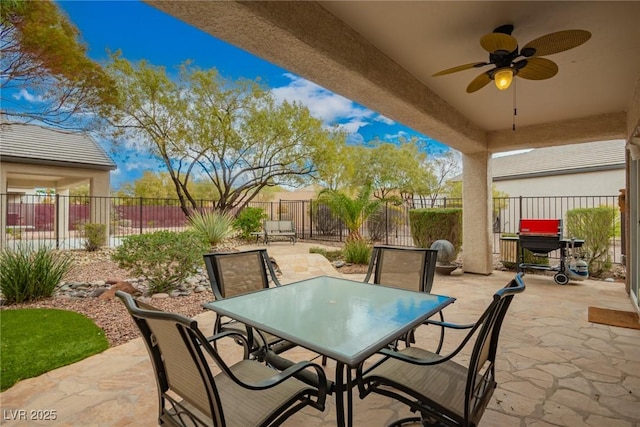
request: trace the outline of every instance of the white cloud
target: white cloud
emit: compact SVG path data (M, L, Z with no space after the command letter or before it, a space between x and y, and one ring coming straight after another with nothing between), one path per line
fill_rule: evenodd
M357 133L359 129L375 121L389 125L396 124L393 121L368 109L359 106L351 100L327 90L316 84L293 74L288 73L284 75L292 81L288 85L271 89L278 102L288 101L300 103L308 108L313 116L323 121L328 125L337 125L350 133Z
M390 119L385 116L381 115L377 115L374 119L375 121L380 122L381 122L388 125L393 125L397 123L391 119Z
M42 96L38 95L34 95L25 89L21 89L17 94L13 94L13 98L19 101L22 100L33 103L40 103L44 102L44 98Z
M141 163L135 162L126 162L123 166L126 171L132 171L136 170L143 169L143 165Z
M390 141L395 141L399 139L400 138L410 139L411 135L405 131L399 130L397 133L393 134L386 134L383 136L383 140Z
M343 129L349 134L354 133L358 133L359 129L369 124L369 123L364 121L358 120L354 120L346 123L338 124L338 128Z

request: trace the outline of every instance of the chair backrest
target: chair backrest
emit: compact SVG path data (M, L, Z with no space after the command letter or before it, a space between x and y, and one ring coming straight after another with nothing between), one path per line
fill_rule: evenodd
M198 414L183 404L186 402L214 421L215 426L224 426L224 415L215 382L206 358L202 350L202 346L207 346L207 352L222 370L228 371L228 368L209 344L198 328L196 321L177 314L169 313L145 305L146 309L141 308L130 294L119 291L115 294L121 299L141 332L154 367L159 395L159 418L165 417L172 413L181 412L183 417L191 420L193 425L206 425L207 421L202 419Z
M453 354L457 353L469 340L474 334L478 331L469 363L469 372L465 392L465 419L478 421L484 410L493 391L488 389L495 380L495 360L499 336L504 318L515 294L525 291L525 286L520 273L513 279L506 286L495 293L492 301L460 346Z
M373 250L367 274L363 282L369 282L373 274L373 283L422 292L430 292L432 287L437 257L437 250L424 248L413 248L376 245Z
M280 286L271 262L265 249L257 249L248 251L236 252L212 253L203 255L212 289L216 299L220 299L248 293L268 288L270 279L276 286Z
M279 231L284 232L295 232L295 228L292 220L281 220L279 221L278 222L278 227Z
M295 228L292 220L265 220L263 224L263 228L266 233L283 232L294 232Z

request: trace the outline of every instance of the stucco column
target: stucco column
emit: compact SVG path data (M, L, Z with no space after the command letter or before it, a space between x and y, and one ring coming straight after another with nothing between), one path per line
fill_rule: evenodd
M103 224L105 225L106 237L103 244L108 246L110 233L110 212L111 202L109 197L110 177L109 172L105 172L103 173L97 174L90 179L90 196L92 196L91 200L90 215L90 222Z
M5 168L0 168L0 234L0 248L4 248L8 237L6 232L7 206L8 202L7 187L7 173Z
M70 213L69 194L69 189L56 189L56 194L62 197L56 198L56 202L60 204L56 209L57 213L55 226L57 230L57 234L60 239L65 242L68 242L69 236L69 217Z
M492 229L492 201L490 161L490 152L485 152L470 154L463 154L463 268L466 273L491 274L493 267L492 254L493 250Z

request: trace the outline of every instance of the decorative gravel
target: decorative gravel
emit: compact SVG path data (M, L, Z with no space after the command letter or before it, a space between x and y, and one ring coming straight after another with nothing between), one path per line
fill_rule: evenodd
M53 308L78 312L92 319L99 327L103 329L111 346L116 346L127 342L139 336L139 332L119 298L103 299L93 297L89 298L66 298L54 297L32 302L0 307L0 309L35 308ZM65 279L69 282L79 282L106 281L115 282L125 280L131 276L127 271L119 268L117 264L110 259L111 250L104 250L93 252L79 251L70 251L75 259L74 267ZM211 290L200 293L192 293L188 296L183 296L161 299L154 299L152 304L160 309L179 313L188 317L192 317L205 311L200 304L214 299Z

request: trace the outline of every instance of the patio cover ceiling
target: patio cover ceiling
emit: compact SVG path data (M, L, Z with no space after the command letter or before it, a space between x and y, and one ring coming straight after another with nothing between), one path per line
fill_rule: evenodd
M272 62L465 153L492 152L611 139L626 139L640 132L640 2L416 2L383 1L289 2L194 2L146 0L152 5L215 36ZM513 35L521 45L548 33L569 29L582 29L592 32L592 39L577 48L549 56L559 67L558 75L548 80L538 81L516 79L517 131L512 130L514 95L512 89L501 93L492 84L472 94L466 94L465 87L482 70L474 69L434 78L432 73L454 66L489 59L479 43L480 37L502 24L514 24Z

